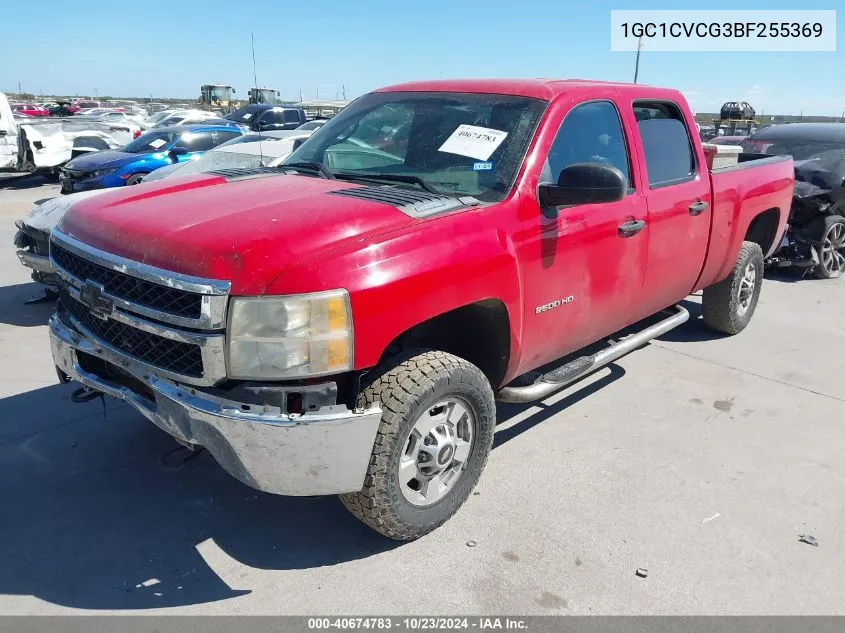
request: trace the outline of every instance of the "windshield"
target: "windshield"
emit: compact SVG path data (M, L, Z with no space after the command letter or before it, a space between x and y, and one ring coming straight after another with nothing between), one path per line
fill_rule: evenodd
M229 100L231 92L231 88L225 87L215 87L210 89L210 94L212 99L217 100Z
M255 109L247 107L243 107L228 115L224 118L237 122L246 122L252 119L255 115Z
M172 111L162 111L151 116L145 121L149 124L159 123L161 120L174 114Z
M163 151L165 147L173 141L178 135L176 132L158 131L154 131L142 135L122 148L122 152L133 153L150 153L158 151Z
M505 95L453 93L371 93L360 98L320 128L283 163L318 163L339 177L360 175L384 185L391 177L419 179L425 188L451 195L472 196L485 201L500 200L509 191L547 102L531 98ZM395 184L414 187L413 182ZM386 177L384 181L378 181L379 174Z
M804 160L817 157L824 153L834 151L845 152L845 143L832 141L822 141L793 138L785 139L760 139L752 137L743 141L741 145L746 152L760 153L770 155L790 155L795 160Z
M257 103L272 103L274 100L276 95L274 90L267 89L265 90L261 89L254 92L254 96Z
M306 131L311 130L315 130L324 125L327 121L319 120L313 120L315 121L310 121L303 124L297 127L296 129Z

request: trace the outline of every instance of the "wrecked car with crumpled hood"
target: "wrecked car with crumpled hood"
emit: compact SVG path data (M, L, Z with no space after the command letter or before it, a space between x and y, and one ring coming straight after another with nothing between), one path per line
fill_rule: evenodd
M836 278L845 274L845 123L793 123L769 126L751 135L742 145L744 151L773 155L791 155L794 161L795 183L789 219L789 228L778 251L768 260L769 266L801 268L822 279Z
M0 172L6 171L28 173L52 172L75 156L88 152L121 147L132 140L139 126L120 122L112 123L78 120L74 117L62 118L57 117L15 118L5 94L0 93Z

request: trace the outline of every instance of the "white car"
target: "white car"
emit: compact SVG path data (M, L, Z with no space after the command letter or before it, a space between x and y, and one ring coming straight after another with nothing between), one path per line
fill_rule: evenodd
M186 175L222 169L247 169L265 166L274 167L280 164L306 139L312 134L313 130L290 130L240 136L216 147L192 161L165 166L146 175L141 182L147 182L177 175Z
M158 128L180 125L199 123L211 118L219 118L216 113L198 110L187 110L174 113L161 119L152 126Z
M241 136L216 147L196 159L163 167L148 174L143 178L142 183L172 177L192 174L220 169L247 168L279 165L302 142L314 132L293 130L266 133L262 135ZM98 189L69 194L49 199L31 209L23 220L16 222L18 231L15 237L18 258L25 267L32 269L32 279L49 287L56 286L56 278L48 257L49 234L69 209L76 203L89 197L109 192L114 189Z

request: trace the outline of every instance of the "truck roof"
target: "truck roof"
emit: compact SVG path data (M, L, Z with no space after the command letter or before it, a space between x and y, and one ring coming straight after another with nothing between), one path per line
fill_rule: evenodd
M577 79L549 79L545 78L529 79L506 79L457 79L408 82L379 89L377 92L398 92L403 91L426 92L457 92L503 94L550 100L566 92L577 89L600 88L611 87L638 95L646 92L651 95L675 96L681 94L677 90L654 87L638 84Z

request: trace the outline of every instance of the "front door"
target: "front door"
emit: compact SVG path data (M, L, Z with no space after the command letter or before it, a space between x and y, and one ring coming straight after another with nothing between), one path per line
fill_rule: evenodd
M521 259L525 264L525 351L533 355L520 360L524 368L537 367L591 343L629 324L634 317L642 286L649 234L645 197L635 189L631 175L630 142L624 133L616 104L609 99L577 104L568 111L548 152L539 182L555 182L562 169L575 163L596 162L616 166L630 182L627 196L622 201L558 208L556 218L543 213L538 205L522 243Z

